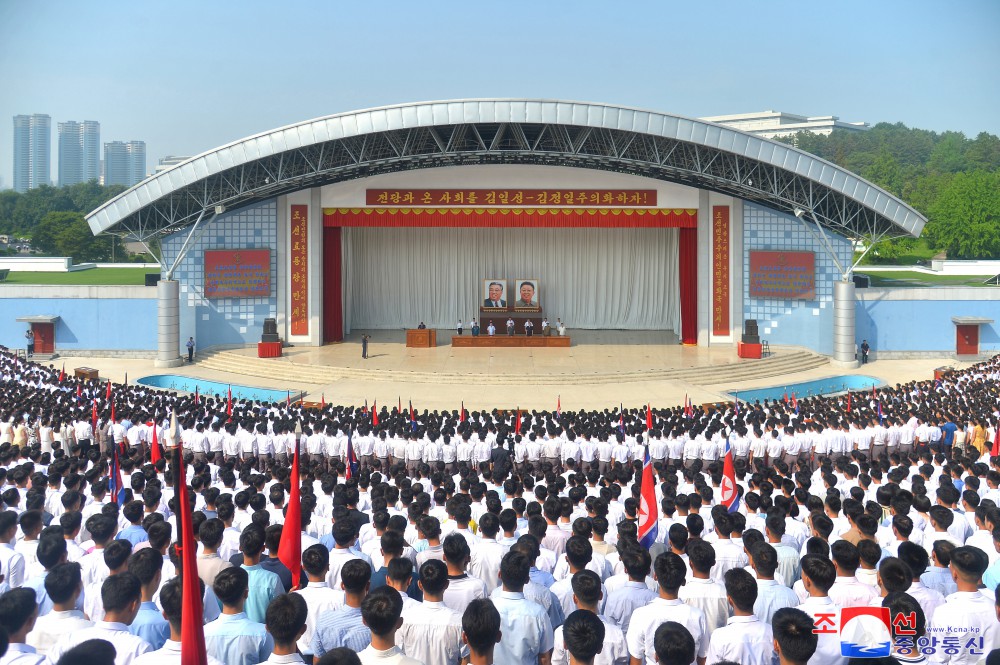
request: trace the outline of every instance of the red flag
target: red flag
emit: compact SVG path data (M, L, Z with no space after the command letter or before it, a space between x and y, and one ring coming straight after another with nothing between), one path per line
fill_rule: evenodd
M325 393L321 393L321 409L325 409L326 405L325 400Z
M161 454L159 446L157 430L158 430L158 426L156 418L154 413L152 424L152 439L150 457L151 463L154 464L161 459Z
M514 430L516 435L520 435L521 431L521 411L519 407L517 408L516 419L514 425Z
M110 401L112 394L112 384L110 380L110 378L107 382L106 391L106 399Z
M786 404L790 403L789 402L789 398L787 390L784 392L783 401Z
M198 405L200 404L200 400L199 389L198 385L196 385L196 389L194 399L195 404Z
M791 401L792 407L797 410L798 406L797 404L797 400L795 392L792 393Z
M461 404L460 417L460 422L465 422L466 418L466 413L464 407L464 399Z
M366 398L365 403L362 412L366 414L368 413L368 407L367 400Z
M373 403L372 412L371 410L372 416L372 426L376 428L379 424L377 409L377 400Z
M79 383L77 386L76 395L78 400L82 398L82 387Z
M290 395L290 391L286 391L286 407L290 408L291 404Z
M302 531L299 466L299 439L296 435L296 448L293 458L290 479L290 492L278 552L278 559L291 571L293 588L297 588L300 584L301 568L301 531Z
M991 456L996 456L1000 455L1000 421L999 419L995 427L996 431L992 448L991 452Z
M113 424L116 422L115 405L114 401L112 399L110 411L110 415L111 423Z
M232 416L232 403L231 384L227 389L227 416L230 417Z
M560 395L558 396L557 397L557 417L561 417L561 395Z
M653 430L653 415L652 417L651 407L649 403L647 403L646 422L647 426L647 430Z
M96 400L94 397L92 405L92 419L93 435L96 440L98 428L98 412Z
M397 414L402 414L401 401L401 396L398 396L398 401Z
M65 379L66 374L65 373L65 363L63 363L58 379L59 383L62 383Z
M877 401L877 397L875 385L873 382L872 387L872 399Z
M848 391L847 398L847 407L846 411L847 413L851 413L851 393L852 392Z
M182 455L178 452L177 464L178 476L174 483L179 507L179 543L178 554L182 564L181 665L207 665L208 661L203 628L204 621L203 598L197 571L197 554L192 521L193 514L189 508L187 480Z

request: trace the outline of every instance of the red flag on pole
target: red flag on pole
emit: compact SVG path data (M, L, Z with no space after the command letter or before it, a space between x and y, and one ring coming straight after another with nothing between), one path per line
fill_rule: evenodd
M415 421L415 413L414 409L412 405L412 400L410 400L409 403L409 412L411 424L416 422Z
M787 390L784 392L783 401L786 404L790 403L789 402L789 398Z
M98 412L96 400L94 397L92 405L92 419L93 435L96 440L98 428Z
M379 424L377 409L377 400L373 403L372 412L371 410L372 416L372 426L376 428Z
M557 417L561 419L561 395L557 395Z
M326 405L325 400L325 393L321 393L321 409L325 409Z
M208 661L203 628L204 621L203 598L197 571L196 547L193 530L192 512L189 508L187 482L182 455L178 450L177 465L177 477L174 484L176 489L179 509L179 539L178 555L182 562L181 661L182 665L207 665Z
M999 419L995 427L996 431L991 452L991 456L996 456L1000 455L1000 421Z
M110 380L111 379L108 379L106 387L106 399L110 401L112 394L112 384Z
M460 415L460 422L465 422L466 418L466 413L464 407L464 399L461 404Z
M77 386L76 395L78 400L82 398L82 387L79 383Z
M232 416L232 401L231 384L227 389L227 416L230 417Z
M653 418L650 403L647 403L646 422L647 426L647 430L653 430Z
M286 391L286 407L290 408L291 404L290 395L290 391Z
M872 387L872 399L877 401L877 396L875 384L873 382Z
M296 435L296 448L293 458L290 479L290 492L278 552L278 559L291 571L293 588L297 588L300 584L301 568L301 512L299 462L299 439Z
M65 363L63 363L62 366L58 379L59 383L62 383L65 379L66 374L65 373Z
M111 422L112 424L116 423L115 405L114 400L112 400L110 410L110 416Z
M515 422L514 425L514 431L516 435L521 435L521 411L519 407L517 409Z
M196 389L194 399L195 405L199 405L200 403L199 387L196 384Z
M852 392L848 391L847 396L847 406L846 411L847 413L851 413L851 393Z
M161 454L159 446L157 430L158 430L158 425L155 414L154 414L152 422L152 439L150 455L150 460L152 464L154 464L161 459Z

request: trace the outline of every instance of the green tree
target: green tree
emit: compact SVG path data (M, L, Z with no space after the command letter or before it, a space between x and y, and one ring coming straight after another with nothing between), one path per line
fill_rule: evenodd
M81 212L49 212L35 228L32 238L32 244L43 252L49 254L72 257L75 263L110 260L112 251L112 243L116 243L115 250L123 256L119 239L106 236L94 237Z
M989 172L977 171L969 173L957 173L940 193L929 212L934 224L928 224L928 234L935 246L947 250L949 258L974 259L1000 258L1000 171Z

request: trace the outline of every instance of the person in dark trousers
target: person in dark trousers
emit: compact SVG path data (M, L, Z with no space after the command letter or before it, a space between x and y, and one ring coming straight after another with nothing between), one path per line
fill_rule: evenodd
M34 333L32 329L28 329L25 334L26 344L26 354L29 358L34 355L35 345L35 338Z
M368 348L370 337L369 335L362 335L362 358L367 360L368 356Z
M193 337L189 337L189 339L186 343L186 345L188 356L187 360L189 363L193 362L193 355L195 347L195 342Z
M861 364L867 364L870 350L870 347L867 340L863 340L860 348L861 354Z

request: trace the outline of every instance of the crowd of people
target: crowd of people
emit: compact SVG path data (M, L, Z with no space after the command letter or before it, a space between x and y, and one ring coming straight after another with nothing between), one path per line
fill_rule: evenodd
M0 374L0 665L181 664L182 575L196 573L201 583L206 661L235 665L264 663L513 664L838 665L852 660L851 642L887 663L996 663L1000 656L1000 624L996 590L1000 580L1000 359L939 377L857 393L766 402L589 411L419 411L401 402L389 408L254 402L70 378L62 370L1 352ZM301 515L301 572L278 556L292 496ZM197 570L184 571L176 546L180 512L189 515L198 544ZM886 644L869 645L871 626L852 617L865 615L885 624ZM188 505L178 505L179 482L187 486ZM293 466L301 482L292 489Z

